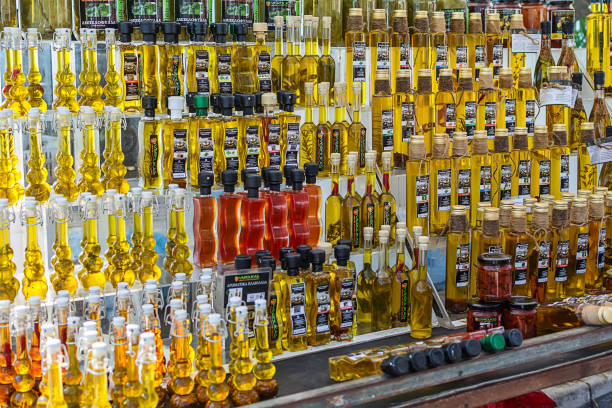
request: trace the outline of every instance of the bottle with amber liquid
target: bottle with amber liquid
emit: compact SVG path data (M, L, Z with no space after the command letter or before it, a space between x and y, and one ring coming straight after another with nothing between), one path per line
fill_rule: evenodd
M472 69L469 68L459 69L459 75L456 93L455 95L456 109L456 124L457 130L465 133L470 142L473 138L476 127L477 113L477 107L476 92L474 92L474 83L472 79Z
M569 252L569 258L566 287L566 296L579 297L584 295L587 269L589 246L589 231L590 227L589 222L588 203L586 199L579 197L575 197L571 203L570 213L569 236L570 241Z
M217 234L219 245L218 262L224 264L231 264L238 253L238 235L240 227L240 208L242 197L234 192L237 181L237 173L234 171L222 171L221 178L224 188L224 193L219 198L218 206L219 212L217 230Z
M552 232L551 259L552 268L548 278L548 282L546 292L546 299L558 299L567 297L567 286L570 250L569 211L568 203L564 200L556 200L553 204L551 220Z
M300 165L302 166L306 163L315 162L316 145L317 135L316 131L318 126L314 124L313 119L314 95L313 97L314 84L311 82L306 82L303 87L304 102L303 103L305 107L305 122L301 125L300 134L300 155L299 153Z
M574 41L574 23L573 19L565 19L562 24L562 46L561 53L559 58L558 65L567 67L569 72L570 76L575 72L579 72L580 70L574 51L575 42Z
M453 77L453 71L450 69L441 69L439 73L438 86L438 91L435 97L435 112L436 116L435 129L436 134L444 133L448 134L451 138L457 127L457 110L454 90Z
M318 101L317 85L319 81L317 74L317 56L313 55L312 44L313 33L312 16L304 15L303 32L303 36L305 47L305 55L299 60L299 84L300 90L297 105L300 106L305 106L304 93L304 84L309 82L314 84L314 102ZM298 49L299 51L299 45L297 45Z
M546 106L546 124L551 131L553 126L555 124L565 123L564 122L565 105L555 104ZM556 84L560 86L565 85L569 79L567 67L563 66L550 66L548 69L548 80L549 84Z
M472 150L471 187L472 194L471 211L471 218L474 222L476 218L476 212L478 203L491 203L493 198L492 182L493 182L493 156L489 151L487 133L485 130L477 130L473 141ZM481 80L483 73L481 70Z
M590 156L587 147L595 142L595 128L593 122L582 122L580 129L580 143L577 149L578 151L578 189L583 189L592 190L596 183L597 171L597 166L591 164Z
M431 63L429 67L431 74L435 79L433 82L433 93L437 92L438 88L438 80L440 69L450 68L450 61L448 42L446 31L446 23L444 13L439 11L434 11L431 16L431 23L430 28L431 34L430 39L431 59Z
M504 44L501 32L501 28L500 15L495 11L487 13L486 21L486 44L487 66L492 69L492 74L495 79L499 79L499 72L504 63Z
M418 275L416 282L411 282L412 288L410 292L410 299L411 309L410 318L411 336L418 339L423 339L431 336L432 318L433 289L428 281L428 264L427 260L428 252L428 243L423 242L419 242L418 247L418 254L419 258Z
M345 74L348 92L347 98L350 102L354 101L354 92L353 90L354 84L358 84L360 88L360 97L361 105L366 105L366 90L365 86L367 75L366 55L367 49L367 40L364 28L363 14L361 8L350 8L348 14L345 38L346 53L345 57L346 65L346 74Z
M499 206L500 201L505 200L509 200L512 196L512 179L513 175L516 171L516 167L509 150L509 137L507 129L501 128L495 130L494 149L494 157L495 165L493 171L492 185L493 197L492 206Z
M393 95L393 108L394 134L393 167L404 169L408 158L408 144L411 138L415 133L415 111L414 96L411 84L411 72L407 69L399 69L395 75L395 91Z
M544 125L536 125L534 130L533 147L531 151L531 197L539 197L550 194L551 172L551 152L549 148L548 135L548 128Z
M392 316L391 312L392 302L388 302L392 295L392 277L389 268L389 239L387 231L379 230L379 236L380 246L379 267L373 282L372 291L372 330L377 331L386 330L392 328Z
M483 253L501 253L502 235L499 226L499 209L491 207L489 203L478 203L475 222L473 218L473 224L471 232L471 255L469 291L469 299L473 298L477 294L478 256Z
M374 86L374 93L372 99L372 149L377 152L377 164L381 166L381 153L384 151L394 151L394 138L393 99L391 93L391 88L389 78L390 71L381 69L376 71Z
M605 73L602 71L597 71L594 75L593 80L594 84L595 98L592 109L589 116L589 122L593 122L595 125L595 139L597 140L605 137L606 133L606 127L611 125L610 116L605 103L604 87L605 81Z
M567 126L563 123L553 124L552 133L553 145L551 149L551 192L555 197L556 199L560 199L562 193L569 192L570 172L570 167L569 160L570 150L568 146L567 135Z
M500 97L498 101L497 124L497 128L503 128L507 129L509 136L512 137L516 126L517 118L517 92L513 84L513 74L511 68L501 68L500 73L499 83Z
M306 310L308 317L308 344L312 346L317 346L329 343L330 339L330 329L329 316L331 303L330 290L330 274L323 270L323 265L325 261L325 251L316 249L311 252L311 262L312 264L311 273L307 275L305 279L306 285Z
M458 77L458 70L462 68L466 68L470 67L470 57L468 43L468 37L466 34L466 29L465 12L453 12L451 16L450 25L450 31L448 34L448 42L450 53L450 67L455 77Z
M430 203L429 234L434 235L438 235L442 233L448 222L451 209L452 162L449 156L449 140L447 135L443 133L434 135L433 151L430 164L432 197Z
M451 190L451 205L460 205L465 206L468 212L468 220L470 219L471 201L471 158L469 154L468 141L465 132L455 132L452 145Z
M335 245L341 237L341 223L342 205L343 199L339 192L339 166L340 158L338 153L332 153L330 158L331 168L331 176L332 188L331 193L327 198L325 205L325 227L326 241ZM354 169L354 163L352 165Z
M406 71L409 77L411 69L410 46L410 36L407 15L407 11L403 9L401 10L394 10L392 16L391 49L391 61L392 87L393 93L397 93L397 87L396 76L399 71Z
M329 82L332 89L335 89L336 64L333 57L331 55L331 41L332 27L331 29L332 20L330 16L323 16L321 19L321 31L322 55L318 58L318 48L317 35L318 17L313 17L313 53L317 61L317 79L321 82ZM331 100L335 101L335 91L330 95ZM345 101L347 97L345 93L344 97Z
M449 231L447 235L446 254L446 279L447 285L445 293L445 307L448 313L460 313L466 311L469 293L470 253L470 243L469 222L465 206L457 205L452 207L450 214Z
M589 209L588 213L589 221L587 264L587 268L585 278L585 290L589 293L594 293L602 289L605 263L605 256L607 232L605 215L604 196L599 194L591 194L589 201ZM571 286L567 293L571 296L570 292Z
M485 130L489 141L489 148L492 149L495 132L499 120L504 119L498 117L499 111L500 99L502 98L500 90L494 86L492 69L487 68L483 68L480 72L479 88L477 97L478 103L477 112L477 130ZM501 76L501 68L500 70L500 78Z
M541 47L535 67L534 78L534 82L535 88L539 91L544 83L548 82L548 67L556 65L553 56L552 58L551 43L551 39L552 23L549 21L543 21L540 23L541 31Z
M430 173L430 163L427 157L425 142L424 137L417 135L411 138L409 146L409 159L406 164L406 226L411 229L415 226L422 226L423 233L427 235L429 228Z
M306 181L305 185L303 187L308 196L308 213L307 218L309 229L309 234L308 245L314 247L320 242L322 226L320 216L320 210L322 199L322 193L321 188L317 183L318 168L315 163L306 163L304 166L304 170Z
M536 203L533 210L531 227L529 233L533 236L536 246L530 255L529 260L528 269L531 271L530 276L530 294L539 302L543 302L546 298L546 294L549 275L552 271L551 268L552 264L551 259L552 232L549 226L549 206L545 203Z
M298 100L301 100L300 81L299 38L299 33L300 17L292 16L287 16L286 20L287 46L286 54L281 64L281 87L280 89L296 93Z
M432 52L430 46L431 42L429 24L429 19L428 12L424 10L416 10L414 13L414 30L411 30L411 43L413 58L412 60L413 82L418 81L418 72L422 69L431 69L431 64Z
M194 263L201 268L211 267L216 264L216 255L217 243L215 231L216 227L215 223L217 209L216 204L216 200L211 194L211 189L214 183L214 173L210 172L201 172L198 178L200 190L199 196L195 196L193 200L194 220L193 218L194 236Z
M432 74L430 69L421 69L418 73L416 98L415 98L416 134L423 135L427 154L431 153L431 148L436 121L435 120L436 116L435 111L435 100L432 85Z
M576 92L576 96L573 107L566 107L565 112L565 123L568 129L568 143L571 151L575 151L578 150L581 142L581 127L582 123L586 122L587 118L582 98L582 88L583 76L581 72L574 72L572 75L572 84L573 92Z

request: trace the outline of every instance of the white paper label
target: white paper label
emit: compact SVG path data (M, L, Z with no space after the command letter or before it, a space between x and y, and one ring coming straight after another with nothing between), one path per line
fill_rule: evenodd
M554 105L558 105L571 106L572 92L572 87L568 85L563 85L555 84L555 87L542 88L540 92L540 106Z
M541 35L539 34L514 33L512 36L512 53L539 53L541 44Z

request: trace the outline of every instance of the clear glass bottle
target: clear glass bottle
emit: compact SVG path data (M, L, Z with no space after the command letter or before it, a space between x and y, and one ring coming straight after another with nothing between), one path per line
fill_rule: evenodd
M448 223L451 209L452 161L449 156L449 140L447 134L435 134L432 150L433 150L432 157L430 161L431 170L431 187L433 191L432 198L430 202L429 227L429 233L432 235L438 235L442 233Z
M572 84L573 92L577 92L573 108L567 107L565 110L565 123L568 128L568 132L569 146L572 151L576 151L579 147L581 142L581 124L587 121L587 118L582 97L582 89L583 77L581 72L574 72L572 75Z
M450 69L441 69L439 72L438 83L438 91L435 97L435 133L438 134L447 133L452 140L453 133L457 130L457 106L454 89L453 78L453 70L449 68Z
M417 89L415 99L416 134L423 135L427 154L431 154L431 149L436 120L435 109L435 95L432 91L432 74L430 69L421 69L418 74L417 85Z
M400 10L394 10L392 14L392 21L390 41L391 49L391 62L390 66L392 79L391 80L393 94L397 92L396 85L396 75L399 70L407 70L409 75L411 67L410 48L410 34L408 28L407 10L402 9Z
M170 117L163 120L161 124L160 133L162 141L163 151L162 159L163 167L163 175L164 187L167 188L169 184L176 184L180 187L185 187L187 183L188 153L189 125L189 121L183 117L182 112L184 105L184 98L181 96L172 96L168 98L168 106L170 113Z
M414 13L414 30L411 35L412 56L413 83L418 83L418 74L421 69L431 69L433 52L430 47L431 42L429 26L429 19L427 11L419 10Z
M373 270L372 263L373 228L364 226L363 231L364 255L363 268L358 275L356 291L357 307L356 316L357 334L365 334L373 331L373 303L373 287L376 276L376 272Z
M470 242L469 223L467 215L466 208L462 206L453 206L451 210L449 232L447 236L446 255L446 277L447 287L445 293L445 307L448 313L463 313L467 308L467 304L469 293L469 280L470 264L469 260L470 252Z
M428 232L429 225L430 175L430 163L427 157L424 137L417 135L411 138L409 146L409 159L406 164L406 226L411 229L416 226L420 226L425 234Z
M330 331L329 316L331 303L330 290L330 274L323 270L323 264L325 261L325 251L316 249L311 252L312 267L311 272L305 277L306 285L306 309L308 317L308 342L312 347L329 343L330 339Z
M330 320L332 335L336 341L348 341L352 340L354 331L353 329L355 324L353 302L355 288L354 265L349 268L348 261L350 254L350 247L343 245L335 246L336 265L330 272L330 293L331 299Z
M459 69L459 77L455 96L456 108L456 125L457 131L465 132L468 141L472 140L476 129L477 113L477 102L476 98L477 94L474 90L474 82L472 78L472 69L469 68Z
M553 269L549 275L546 292L546 299L557 299L567 297L567 285L570 250L569 215L568 203L564 200L556 200L553 204L551 219L552 230L551 261Z
M551 149L551 192L555 197L557 199L561 199L561 194L564 192L569 192L570 174L570 167L569 160L570 150L568 146L567 129L566 124L562 123L553 125L552 131L553 145Z
M142 84L141 72L139 62L139 47L132 42L133 24L127 21L123 21L118 24L119 32L119 40L116 45L119 51L119 85L121 88L121 105L125 113L139 113L142 111L141 106L141 98L143 83Z
M549 67L554 66L555 62L551 50L551 36L552 26L550 21L543 21L540 23L541 35L541 46L534 72L534 85L537 90L541 89L544 83L548 82L548 71Z
M570 238L569 255L569 260L567 273L566 292L567 296L578 297L583 296L585 291L585 283L587 276L592 279L595 274L587 275L588 271L589 237L590 224L587 200L576 196L572 201L570 212L569 237ZM599 230L596 234L599 235Z
M297 105L300 106L305 106L307 102L305 96L304 87L306 83L312 83L314 88L313 97L315 104L318 100L318 86L319 81L317 73L317 56L314 55L312 48L313 37L312 16L304 15L303 36L305 47L305 55L299 60L299 89Z
M393 167L404 169L408 158L408 144L411 138L415 133L415 111L414 96L411 84L411 71L408 69L400 69L395 74L395 92L393 95L393 106L394 136Z
M40 83L42 80L42 75L39 69L39 51L41 47L41 41L39 37L39 33L36 28L27 28L26 38L27 42L29 63L29 70L27 75L28 85L28 101L31 107L39 108L42 113L47 112L47 102L42 98L44 93L44 89Z
M281 65L281 89L295 93L298 100L301 100L300 81L299 39L299 33L300 17L292 16L287 16L286 20L287 44L287 51Z
M575 42L574 41L574 23L573 19L564 21L562 25L562 32L563 36L561 54L559 58L558 65L567 67L570 76L575 72L579 72L580 70L574 51Z
M477 209L479 203L491 203L493 199L492 180L493 182L493 155L489 152L488 145L488 138L485 130L477 130L475 133L472 148L471 188L472 195L471 210L471 220L475 223ZM481 80L482 78L482 70L481 72Z
M117 51L116 29L112 28L105 28L105 42L106 48L107 68L104 77L106 84L103 90L104 102L106 106L113 106L122 108L122 89L121 78L118 72L115 59Z
M589 210L588 212L589 222L587 268L585 279L585 288L587 292L592 293L601 290L603 282L605 263L605 257L607 230L605 215L605 196L598 194L592 194L589 198ZM571 283L568 288L569 293L571 289Z
M453 12L450 21L450 31L448 34L448 42L450 54L450 67L453 71L454 76L458 78L458 70L462 68L466 68L470 67L470 60L468 36L466 33L466 16L464 11L459 12Z
M468 220L470 219L471 209L471 158L469 154L468 144L468 140L465 132L455 132L452 148L451 187L451 205L461 205L467 208L468 214Z
M593 122L595 125L595 139L597 140L606 137L606 127L611 125L610 116L605 103L604 87L605 81L605 75L603 71L595 71L593 78L595 94L595 98L592 109L589 116L589 122Z
M551 172L551 153L548 147L548 128L544 125L536 125L534 130L533 147L531 151L531 196L534 197L550 194Z
M360 88L361 105L365 105L367 99L365 83L368 75L366 61L367 39L364 29L363 12L362 8L349 8L345 33L346 69L346 74L345 74L348 92L347 99L352 102L355 100L354 91L354 84L359 84Z
M495 131L494 148L494 163L492 183L492 190L494 194L492 202L493 206L499 206L500 201L512 199L512 177L516 172L516 167L509 149L509 138L507 129L502 128Z
M27 301L32 296L38 296L42 299L46 298L47 291L48 287L46 281L44 266L43 257L38 241L37 226L42 223L42 214L40 204L35 201L24 201L23 211L21 215L23 224L26 228L26 242L24 267L23 271L24 275L22 291Z
M360 235L361 228L360 205L360 198L355 192L355 177L356 157L350 155L347 159L347 191L346 196L342 199L341 218L341 238L351 240L353 249L361 248Z
M372 286L372 330L377 331L386 330L392 328L392 302L389 302L390 297L392 300L392 274L389 265L389 237L386 231L381 230L379 233L380 248L379 263L379 267Z
M47 182L47 170L45 166L45 157L42 150L42 131L41 112L39 108L31 108L28 113L27 118L27 124L29 136L30 156L28 163L29 170L26 176L28 184L24 194L28 197L32 197L37 201L44 204L49 198L51 188Z
M410 317L411 336L418 339L431 337L433 290L427 278L428 272L428 264L427 260L428 252L428 244L423 242L419 242L418 247L419 254L418 279L411 288L410 295L411 312Z

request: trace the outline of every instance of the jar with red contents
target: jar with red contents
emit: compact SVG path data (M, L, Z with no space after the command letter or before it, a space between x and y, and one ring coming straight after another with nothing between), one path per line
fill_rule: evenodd
M573 5L573 0L549 0L547 4L547 16L546 20L551 21L552 27L552 33L551 37L552 41L551 46L554 48L560 48L562 44L562 26L564 21L569 20L575 21L575 11Z
M501 324L501 303L484 303L475 298L468 302L467 325L467 331L470 332L480 330L485 330L500 326Z
M478 256L478 264L477 289L478 297L484 302L503 302L511 299L512 293L512 282L513 278L512 263L512 256L500 253L484 253Z
M502 33L509 32L510 30L510 21L512 14L521 14L521 5L519 1L509 0L492 0L491 12L497 12L500 16L501 29Z
M481 13L481 19L484 28L486 21L486 14L490 11L491 4L490 0L472 0L467 2L467 5L469 13L477 13L475 12Z
M526 29L539 30L541 22L547 20L547 8L543 0L523 0L521 10L523 17L523 22Z
M609 270L605 272L603 280L603 289L608 292L612 292L612 270Z
M509 303L505 305L502 316L502 325L508 330L514 328L519 330L522 334L524 339L535 337L537 334L537 302L535 299L527 297L513 297Z

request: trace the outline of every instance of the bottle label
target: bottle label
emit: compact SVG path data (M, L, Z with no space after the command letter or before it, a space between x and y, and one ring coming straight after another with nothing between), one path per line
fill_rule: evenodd
M468 59L468 47L466 46L457 46L456 51L456 66L458 69L461 68L466 68L469 66Z
M221 53L217 53L217 74L219 86L219 94L232 94L231 62L231 54Z
M440 69L449 67L448 66L447 62L448 58L447 56L448 52L448 47L444 44L437 44L435 48L436 52L436 60L435 64L437 70L436 75L437 73L438 74Z
M365 225L362 226L364 227L368 227L375 228L375 204L371 203L366 203Z
M360 131L359 150L358 161L358 165L360 169L366 168L365 167L365 155L367 147L367 129L363 126Z
M477 106L475 101L466 101L464 105L465 115L465 128L466 136L468 140L472 140L473 138L476 125Z
M510 137L514 136L514 130L516 126L516 99L505 99L505 120L506 128Z
M537 283L544 283L548 281L548 275L550 260L550 248L551 244L550 241L540 241L539 246L540 250L538 256L538 260Z
M123 56L123 76L125 87L125 93L124 100L129 101L140 100L140 94L139 71L138 56L134 53L125 53Z
M208 50L197 50L195 53L195 71L194 75L196 84L196 89L198 93L210 93L209 72L209 54Z
M303 281L299 283L294 283L290 284L290 305L291 331L291 336L298 336L306 334L307 328L307 323L305 311L305 285Z
M214 172L214 144L212 136L212 129L208 128L202 128L198 130L198 134L199 150L200 150L198 167L200 172L208 171L209 172Z
M557 247L555 262L555 281L563 282L567 280L568 259L569 255L569 241L565 240L566 241L559 241Z
M494 78L499 78L500 69L503 67L503 42L493 44L492 50L492 61Z
M402 42L400 45L400 69L410 69L410 46L408 42Z
M441 169L437 171L437 207L438 211L450 211L451 205L451 169Z
M491 181L491 166L480 166L480 202L491 202L491 188L492 190Z
M581 233L577 235L576 266L576 274L585 274L587 269L588 246L588 242L589 234L587 233Z
M487 137L490 139L494 139L495 134L496 124L497 104L494 102L485 102L485 129L487 133Z
M340 282L340 292L339 307L341 318L340 329L348 328L353 326L353 300L352 302L354 287L354 283L353 278L343 278Z
M175 129L173 133L173 150L172 173L172 179L183 179L187 177L186 170L186 165L188 153L187 144L187 129Z
M470 256L469 244L462 244L457 247L456 254L456 287L464 287L468 285L469 279L469 254Z
M276 170L279 170L281 165L281 151L280 144L281 134L281 129L279 124L268 124L268 152L270 167Z
M518 194L519 198L530 197L531 191L530 187L531 181L531 160L519 160L518 169Z
M544 160L539 162L539 194L542 195L546 194L550 194L550 160Z
M487 330L501 325L501 313L498 313L497 316L493 315L488 316L483 314L481 317L477 316L473 317L473 323L472 323L474 330Z
M340 141L341 143L340 136L340 130L338 129L333 129L332 131L331 148L331 152L329 153L341 153L340 148Z
M226 164L226 170L232 170L239 171L239 157L237 148L238 140L238 128L226 128L225 131L224 152Z
M605 265L605 260L606 238L606 228L604 227L600 229L598 237L597 260L597 268L603 268Z
M296 165L297 167L299 158L300 140L299 123L292 122L287 124L287 147L285 155L285 164Z
M530 100L526 101L526 124L528 136L531 137L534 135L535 120L536 108L536 104L535 100Z
M415 181L416 185L416 206L417 218L427 218L429 214L429 174L424 176L417 176Z
M259 138L259 126L249 126L246 130L245 140L246 142L246 152L245 169L250 170L254 170L259 172L260 139Z
M391 203L387 201L383 201L382 206L382 216L381 225L391 225L392 221L393 214L392 212L393 208Z
M366 42L353 42L353 56L352 60L353 64L353 82L366 82Z
M512 176L512 165L501 165L500 172L500 186L499 184L500 192L500 200L507 200L511 198Z
M183 85L182 81L183 63L183 55L171 55L168 60L169 65L168 80L168 96L178 96L182 95L182 89Z
M449 136L452 143L452 136L456 129L456 106L453 102L445 105L445 131Z
M258 65L257 65L259 85L259 92L271 92L272 90L271 60L271 56L269 52L265 51L261 51L258 56Z
M329 321L329 317L330 307L331 301L329 293L329 283L317 285L316 290L317 311L316 320L316 334L325 333L330 332Z
M221 10L222 22L229 23L243 23L252 24L254 20L254 15L259 12L258 7L258 2L251 0L221 0Z
M208 2L204 0L175 0L175 18L176 22L185 24L186 23L197 21L208 16Z
M393 109L387 110L382 110L381 117L381 123L382 127L381 131L382 139L382 147L383 151L392 151L394 147L393 132Z
M317 128L316 137L316 164L317 162L319 172L323 171L325 167L325 146L329 136L327 127L323 127L318 129Z
M529 242L518 242L515 249L514 268L514 285L523 285L527 283L528 254Z
M160 148L159 145L159 139L158 135L154 133L149 135L149 153L151 158L149 172L152 179L159 177L158 167L159 155Z
M415 131L414 102L401 102L401 112L402 134L402 142L409 143Z
M116 1L112 0L83 0L79 2L80 15L81 19L80 22L81 28L98 29L113 28L117 23L117 16ZM139 3L140 5L149 6L153 9L156 9L155 2L151 3ZM57 13L63 12L60 10L53 10ZM136 8L136 4L134 4L134 9Z
M400 284L400 305L399 322L409 322L410 300L409 291L410 289L409 280L403 280Z
M139 23L145 21L161 22L163 15L163 2L147 1L134 1L131 9L128 9L129 20L134 23ZM81 5L81 15L85 15L86 11L83 10L83 5Z
M471 200L471 169L462 169L458 170L457 191L457 204L465 206L469 211Z
M270 295L268 312L269 314L269 329L270 341L273 342L278 341L280 334L280 328L279 323L277 317L278 299L275 291L271 291Z
M268 24L268 31L275 31L274 18L276 16L294 16L299 15L300 7L300 2L296 0L266 0L264 9L265 20Z
M552 24L552 33L551 37L554 39L562 39L562 25L564 21L569 20L574 20L574 9L567 9L565 10L556 10L550 12L551 16Z
M378 42L376 52L376 69L380 69L389 70L390 66L390 57L389 42Z
M480 68L487 66L486 57L486 51L484 46L480 45L476 45L475 48L475 81L478 82L479 80L479 74Z
M502 253L502 250L500 245L490 245L488 249L488 253Z
M510 8L503 8L495 9L500 16L500 20L501 24L500 23L501 32L506 32L510 30L510 21L513 14L521 14L521 8L508 7Z
M569 192L569 155L560 155L560 192Z
M351 232L351 236L353 248L358 248L360 245L360 207L361 206L357 205L352 207L352 213Z

